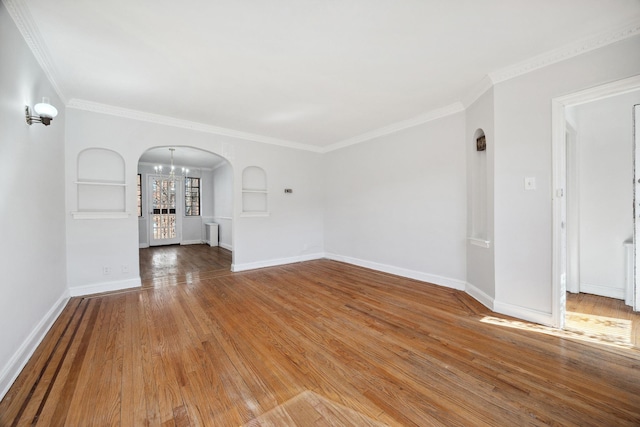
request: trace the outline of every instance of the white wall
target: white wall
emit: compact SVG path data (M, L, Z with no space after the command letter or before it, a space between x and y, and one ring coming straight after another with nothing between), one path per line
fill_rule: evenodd
M4 224L0 252L2 279L0 285L0 400L67 300L65 258L65 227L63 175L64 155L65 108L30 51L2 3L0 7L0 130L0 221ZM60 112L49 127L36 123L29 127L25 122L24 106L38 103L46 95Z
M118 287L139 285L138 244L138 220L135 213L136 199L136 180L138 161L142 153L150 148L161 146L190 146L220 155L230 160L233 171L234 199L233 221L236 225L234 231L234 266L236 270L317 257L322 255L322 189L319 180L321 155L298 150L215 135L187 129L70 108L67 112L68 118L66 145L66 211L73 211L77 203L77 192L74 184L76 159L79 152L89 147L108 148L121 154L125 160L126 173L127 209L132 214L126 219L79 220L69 217L67 224L69 286L73 295ZM239 173L248 165L258 165L267 171L270 186L269 203L271 216L263 218L243 218L239 216L240 184ZM285 185L297 189L293 197L285 198L281 192ZM103 266L112 266L112 275L103 275ZM128 273L121 269L122 265L128 266Z
M329 257L425 280L430 282L462 289L466 280L465 267L466 235L466 154L464 113L458 113L367 142L348 147L326 154L324 175L325 185L325 249Z
M212 220L219 224L218 230L219 236L219 245L229 250L233 249L232 229L233 205L233 192L229 190L233 188L233 170L229 163L224 163L213 170L212 176L213 194L213 215Z
M473 237L473 217L477 213L473 211L474 197L486 197L485 203L475 203L479 209L485 209L484 213L486 226L484 238L488 243L488 247L483 247L470 240L467 242L466 257L467 292L491 308L495 297L494 254L494 191L494 157L495 149L494 112L493 108L494 104L493 90L491 88L466 109L466 121L465 144L467 156L467 237ZM473 194L477 191L476 178L476 168L480 161L484 161L484 170L478 171L486 175L486 193L482 195ZM485 133L487 147L485 152L476 151L475 133L479 128Z
M605 296L624 299L625 281L625 250L622 243L633 235L633 129L632 110L634 104L640 104L640 90L632 93L609 98L573 107L575 111L575 124L578 136L579 153L578 157L579 169L580 255L580 291Z
M640 37L637 36L497 84L494 88L495 109L495 224L496 310L543 323L551 323L552 299L552 215L551 100L556 97L635 75L640 74ZM525 192L523 182L525 177L536 177L538 190Z

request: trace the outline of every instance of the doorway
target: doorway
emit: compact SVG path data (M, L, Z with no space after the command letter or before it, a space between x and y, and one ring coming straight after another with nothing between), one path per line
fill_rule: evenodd
M186 146L166 146L152 148L143 153L138 162L139 187L138 192L138 215L139 249L155 246L208 244L212 246L220 246L229 251L233 251L233 169L229 161L218 155L198 148ZM215 242L208 237L207 232L212 222L218 224L219 236Z
M580 206L584 204L576 195L582 194L576 190L584 185L598 186L598 180L594 183L581 182L576 159L579 148L571 123L573 108L589 103L607 99L640 90L640 76L623 80L552 100L553 130L553 224L553 300L552 313L554 326L564 329L566 317L566 291L585 291L581 274L580 261L581 257L580 250L585 246L580 244L580 239L589 240L586 236L580 234ZM630 208L628 216L629 226L624 238L616 235L619 245L616 262L620 263L616 281L620 286L625 274L624 260L622 256L625 239L629 238L634 228L634 215ZM607 187L604 183L603 194L616 194L621 197L628 197L628 208L633 195L633 186L629 186L628 194L620 194L621 189ZM639 293L635 291L639 277L634 275L629 279L634 296L632 304L636 310L640 308L638 301ZM629 158L629 170L633 166ZM626 118L631 119L631 110ZM610 231L606 238L612 238ZM630 262L635 264L635 256ZM606 144L602 149L609 150ZM613 173L609 167L608 173Z
M150 175L148 179L147 191L149 195L149 199L148 203L150 207L149 214L150 219L149 238L149 246L155 246L177 244L182 240L180 235L182 212L178 211L181 204L176 203L179 198L178 188L181 188L178 181L155 175Z

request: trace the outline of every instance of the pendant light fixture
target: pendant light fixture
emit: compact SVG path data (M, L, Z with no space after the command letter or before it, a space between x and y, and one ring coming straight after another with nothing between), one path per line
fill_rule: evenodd
M175 181L176 177L174 161L174 153L176 149L172 147L173 148L169 148L170 154L170 169L168 174L164 176L171 181ZM153 167L156 173L156 174L163 175L163 165L157 165ZM179 178L186 176L190 169L183 167L181 169L182 174Z

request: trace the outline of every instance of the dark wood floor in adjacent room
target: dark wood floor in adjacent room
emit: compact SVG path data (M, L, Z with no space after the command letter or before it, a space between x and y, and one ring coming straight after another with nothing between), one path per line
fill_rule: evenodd
M560 336L552 330L492 313L465 293L326 260L321 260L232 274L227 270L231 255L223 249L203 246L185 249L172 247L140 250L144 289L94 297L73 298L0 405L0 425L93 426L117 425L126 426L161 425L191 426L386 425L425 426L429 425L510 426L531 425L640 426L640 353L637 349L603 345ZM213 255L221 265L206 260Z

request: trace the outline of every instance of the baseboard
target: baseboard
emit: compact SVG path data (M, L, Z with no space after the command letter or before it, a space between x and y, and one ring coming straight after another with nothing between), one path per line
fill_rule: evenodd
M314 254L310 254L292 257L268 260L250 263L238 264L232 264L231 271L236 272L268 267L283 265L319 259L325 258L323 253L316 253Z
M191 245L198 244L209 243L202 240L188 240L184 241L182 241L181 240L180 245Z
M624 300L626 295L625 294L625 288L615 288L607 286L581 283L579 287L580 292L585 293L592 294L612 298Z
M330 253L326 253L325 258L375 270L399 276L417 280L442 286L459 290L465 290L466 282L459 280L402 268L359 259Z
M553 326L553 318L552 313L543 312L523 307L500 302L496 300L494 302L494 307L493 311L502 314L518 318L523 320L548 326Z
M233 250L232 246L233 245L221 242L220 241L219 246L230 251L234 251Z
M147 243L140 243L139 246L140 249L147 248L148 248L151 246Z
M69 293L66 289L61 297L55 303L21 345L11 358L0 374L0 400L2 400L12 385L52 326L66 305L69 299Z
M470 283L467 282L465 288L465 292L471 296L492 311L494 311L494 299L483 291L478 288Z
M141 280L139 276L138 278L129 279L117 281L104 282L82 286L74 287L70 287L69 291L71 296L81 296L127 289L141 287Z

